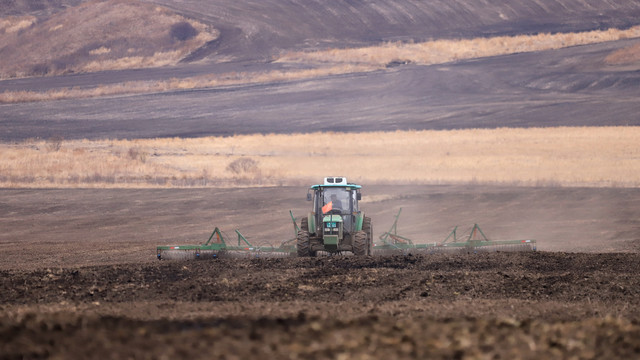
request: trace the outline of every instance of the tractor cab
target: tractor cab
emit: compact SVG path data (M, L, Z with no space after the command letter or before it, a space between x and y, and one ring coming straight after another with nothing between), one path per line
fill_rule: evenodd
M345 178L325 178L325 183L322 185L314 185L309 189L314 191L313 196L308 192L308 200L314 200L314 208L319 205L319 208L325 207L325 211L340 210L333 212L338 214L343 213L350 213L358 211L358 202L361 198L360 190L361 186L353 184L347 184ZM339 180L344 181L336 183Z

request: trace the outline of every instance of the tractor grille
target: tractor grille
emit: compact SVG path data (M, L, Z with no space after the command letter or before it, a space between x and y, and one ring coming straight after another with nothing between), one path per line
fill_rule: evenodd
M324 224L324 229L323 231L325 235L338 235L339 233L340 227L339 229L340 223L336 222L327 222L325 223Z

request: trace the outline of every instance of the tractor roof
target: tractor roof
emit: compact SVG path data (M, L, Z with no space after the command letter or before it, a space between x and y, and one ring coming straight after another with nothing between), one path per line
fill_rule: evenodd
M361 185L351 184L345 184L347 185L341 184L334 184L326 185L328 184L324 184L320 185L313 185L312 184L311 189L317 190L321 188L336 187L343 187L353 189L361 189Z
M352 184L348 183L346 177L336 177L333 176L329 177L325 177L323 185L312 185L311 188L315 190L326 187L347 187L353 189L360 189L361 187L360 185Z

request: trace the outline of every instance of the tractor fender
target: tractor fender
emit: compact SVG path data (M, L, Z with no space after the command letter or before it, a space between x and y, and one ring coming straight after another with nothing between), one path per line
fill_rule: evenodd
M355 221L355 227L354 231L361 231L363 227L364 214L360 213L359 212L356 216Z
M316 234L316 227L315 212L311 212L309 213L308 214L308 225L309 229L308 230L310 234Z

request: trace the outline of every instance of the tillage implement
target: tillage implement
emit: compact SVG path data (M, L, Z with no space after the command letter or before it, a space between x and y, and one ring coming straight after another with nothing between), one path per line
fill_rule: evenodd
M376 255L387 255L417 253L422 254L447 253L468 253L491 252L516 252L537 251L537 242L533 239L509 240L492 240L487 237L478 224L473 225L467 235L459 236L457 225L442 242L422 243L415 243L409 238L399 235L397 231L397 225L402 209L400 208L394 222L389 231L382 234L375 246L373 252Z
M218 227L216 227L206 242L198 245L177 245L157 246L157 258L160 260L170 259L171 260L186 260L216 258L248 258L271 257L283 257L292 256L295 252L295 248L290 241L283 242L279 247L261 246L254 246L241 234L239 230L235 230L237 237L237 244L233 244L229 242Z

